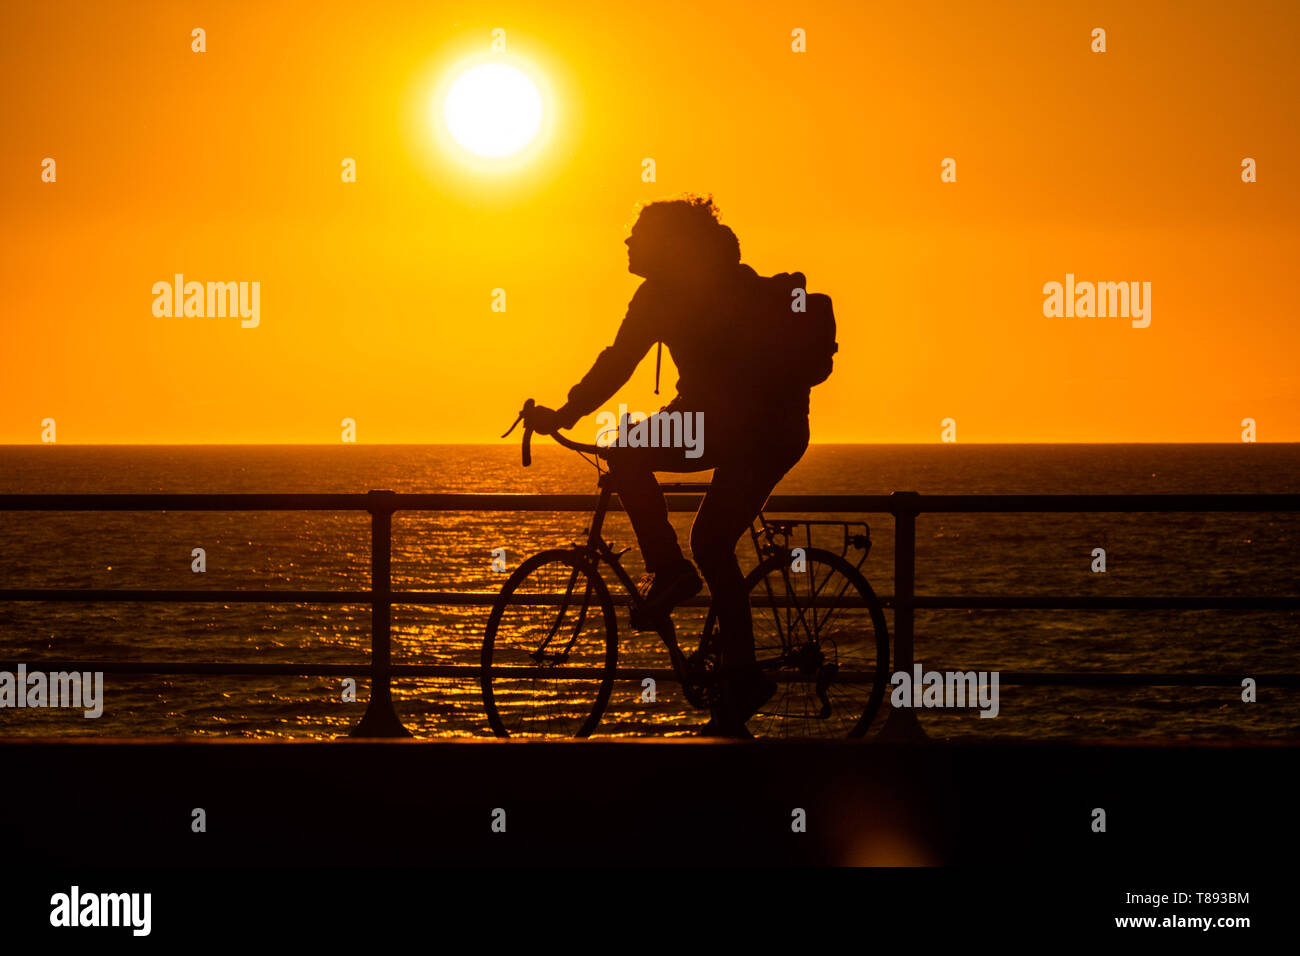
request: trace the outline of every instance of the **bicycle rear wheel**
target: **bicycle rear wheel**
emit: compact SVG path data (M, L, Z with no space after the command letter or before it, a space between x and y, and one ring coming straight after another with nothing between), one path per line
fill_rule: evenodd
M482 648L480 682L489 723L495 735L503 737L586 737L598 723L611 693L616 666L617 628L614 606L593 555L582 549L553 549L531 556L509 577L492 607Z
M774 555L755 568L746 579L753 620L756 658L766 674L779 684L775 695L746 724L755 737L836 738L863 736L878 712L889 682L889 638L882 605L866 580L855 567L839 555L817 548L807 548L801 564L793 567L790 555ZM716 646L717 621L710 608L703 637L705 646Z

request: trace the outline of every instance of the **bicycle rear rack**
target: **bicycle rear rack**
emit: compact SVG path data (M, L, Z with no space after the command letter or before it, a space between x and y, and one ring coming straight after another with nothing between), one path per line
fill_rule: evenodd
M845 521L830 519L796 519L774 520L768 519L760 512L750 530L757 553L763 558L797 547L814 547L813 526L839 527L843 529L838 552L840 557L853 564L859 571L869 554L872 546L869 524L865 521ZM711 488L711 482L660 482L660 490L666 494L705 494ZM608 474L601 474L599 486L617 491ZM798 528L803 528L803 545L796 544ZM855 560L848 557L851 550L861 551Z
M760 512L755 523L751 528L751 536L758 551L764 557L777 553L789 554L792 549L798 547L809 549L814 548L813 531L814 526L839 527L842 533L839 545L839 556L854 566L855 570L860 570L870 552L872 546L869 524L864 521L841 521L830 519L795 519L769 520ZM855 560L849 557L850 550L860 551ZM802 528L803 544L798 543L798 530Z

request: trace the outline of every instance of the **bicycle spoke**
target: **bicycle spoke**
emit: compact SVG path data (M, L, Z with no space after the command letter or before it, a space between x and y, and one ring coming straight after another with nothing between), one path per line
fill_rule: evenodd
M555 615L554 622L538 649L538 654L546 649L562 624L566 613L573 586L579 573L575 568L571 573L564 594L564 599L559 608L558 614ZM571 638L569 645L573 644Z
M888 660L888 644L880 608L856 569L843 558L821 550L809 548L807 567L796 572L787 561L770 561L765 572L759 572L763 587L754 579L751 593L781 605L772 616L754 615L756 654L762 669L778 682L778 690L750 723L751 731L761 736L841 737L861 729L864 718L879 708Z
M510 736L574 736L590 731L607 701L613 675L613 607L603 589L598 590L594 571L575 565L570 552L545 552L524 563L494 606L485 641L483 682L485 704L494 732Z

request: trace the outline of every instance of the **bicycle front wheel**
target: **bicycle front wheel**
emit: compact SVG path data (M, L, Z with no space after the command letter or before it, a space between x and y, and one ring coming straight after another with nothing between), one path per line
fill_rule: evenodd
M506 581L491 610L482 650L480 681L489 724L497 737L586 737L596 726L609 700L616 668L617 632L615 609L593 554L582 549L554 549L531 556Z
M757 660L764 672L778 683L776 694L746 724L755 737L836 738L863 736L879 711L889 680L889 639L882 605L863 575L842 556L817 548L807 548L796 560L789 554L773 555L747 576ZM703 640L716 647L717 619L710 609Z

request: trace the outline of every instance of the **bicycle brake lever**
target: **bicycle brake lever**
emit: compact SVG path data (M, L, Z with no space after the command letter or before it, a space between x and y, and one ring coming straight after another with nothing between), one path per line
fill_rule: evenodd
M528 421L527 415L534 409L534 400L530 398L526 400L519 416L524 422L524 429L521 449L522 465L528 468L531 464L531 439L534 430Z
M531 440L533 429L527 422L527 415L535 405L534 400L528 399L510 427L501 437L508 437L520 423L524 421L524 431L522 441L522 460L523 466L528 467L531 463Z
M525 422L525 426L522 441L522 463L525 468L531 465L531 450L530 446L533 429ZM524 421L524 414L522 411L517 417L508 430L501 437L507 437L511 434L521 421Z

